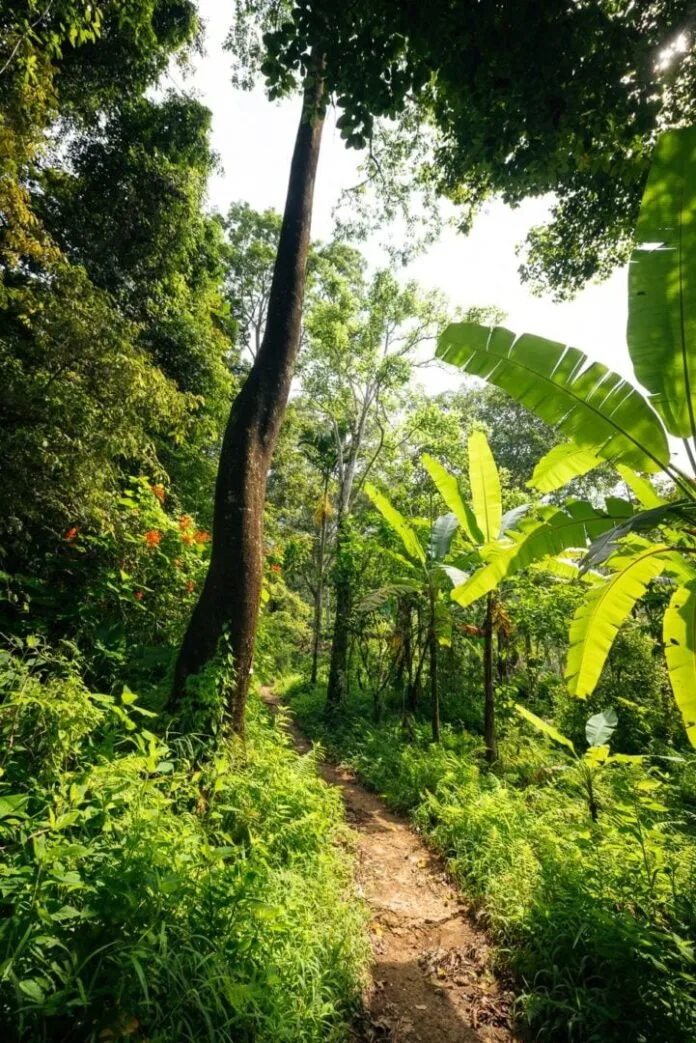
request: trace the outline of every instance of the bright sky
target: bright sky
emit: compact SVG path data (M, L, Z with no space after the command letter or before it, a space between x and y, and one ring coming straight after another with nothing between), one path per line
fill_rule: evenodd
M549 298L534 298L519 281L515 248L530 227L544 218L545 202L532 199L513 211L497 201L487 206L466 238L449 229L438 243L405 271L406 276L416 278L425 288L441 290L455 306L497 304L509 315L506 324L517 332L531 332L570 343L629 378L632 375L625 343L626 307L626 271L619 271L603 285L589 286L572 302L557 305ZM194 77L188 81L213 112L213 146L221 158L223 171L210 182L209 205L224 212L233 200L245 200L259 210L269 207L282 211L299 111L299 100L268 103L261 88L251 93L234 90L230 82L230 57L221 49L228 30L231 6L219 0L199 0L199 7L207 26L205 57L198 62ZM330 116L325 129L316 188L313 236L328 239L332 228L331 212L343 188L356 184L357 153L346 150ZM451 369L431 372L426 383L434 391L459 382ZM180 83L180 72L172 76Z

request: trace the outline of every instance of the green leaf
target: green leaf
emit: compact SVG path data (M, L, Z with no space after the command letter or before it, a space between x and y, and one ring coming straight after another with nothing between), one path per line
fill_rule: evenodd
M536 464L531 480L527 484L543 493L554 491L566 485L573 479L585 474L602 463L602 459L590 450L577 446L573 441L555 446Z
M386 585L369 592L360 602L358 606L358 612L370 612L374 611L394 598L409 594L419 593L421 589L420 584L412 583L403 582Z
M608 743L618 724L618 717L613 707L590 717L587 722L585 731L587 743L591 747L603 747Z
M520 704L515 704L516 711L539 730L551 738L556 742L568 748L571 752L575 753L573 743L557 729L536 715Z
M667 502L657 494L649 479L642 476L623 464L617 464L616 468L621 477L628 486L643 507L649 509L661 506Z
M461 496L455 476L450 474L437 460L425 453L422 458L423 465L430 476L449 510L456 516L463 531L471 542L475 544L480 544L484 542L484 538L477 524L474 514Z
M426 556L415 532L401 514L391 504L369 481L364 487L364 491L376 508L400 538L407 553L412 558L425 564Z
M663 620L663 637L667 664L671 685L677 705L681 713L687 735L692 746L696 746L696 582L686 587L681 587L676 590L671 599Z
M593 589L577 609L570 628L570 643L565 674L570 693L583 699L593 691L600 677L605 661L618 630L625 621L636 603L644 594L649 583L665 570L664 556L670 551L668 545L651 545L637 553L617 555L610 564L617 570L605 583Z
M618 541L632 533L649 532L660 524L670 522L686 522L693 525L696 520L696 504L687 499L670 504L666 504L630 515L617 525L608 529L593 542L581 565L583 570L599 565L613 552Z
M474 323L456 323L448 326L440 338L437 351L439 357L503 389L550 425L556 427L579 446L592 451L605 460L622 462L640 471L654 473L664 469L670 457L665 431L656 413L642 395L618 375L597 362L589 363L586 356L578 349L528 334L517 337L507 329L498 326L492 330Z
M19 982L19 988L29 999L38 1004L44 1004L46 997L45 993L39 982L34 979L26 979Z
M437 517L432 526L428 546L428 558L434 562L439 562L446 557L450 549L454 535L459 525L456 515L451 513Z
M650 399L671 434L684 438L696 435L696 225L696 128L690 127L661 134L656 146L636 228L636 244L629 267L629 313L627 333L628 345L637 380L650 391Z
M563 508L546 507L539 510L543 520L525 520L518 533L511 533L511 542L494 545L489 551L487 564L476 572L463 584L452 591L451 598L464 607L469 605L498 586L504 579L537 562L549 558L555 558L568 548L585 546L588 539L614 526L617 516L599 512L585 501L572 501Z
M468 438L469 475L473 508L477 524L484 537L484 542L488 543L499 537L502 517L502 498L498 470L485 435L482 431L475 431Z

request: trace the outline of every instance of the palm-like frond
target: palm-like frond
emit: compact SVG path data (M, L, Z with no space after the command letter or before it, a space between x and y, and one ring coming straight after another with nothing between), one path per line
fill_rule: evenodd
M636 230L636 245L629 267L629 312L627 340L637 379L651 394L651 401L671 434L684 438L696 436L696 224L696 127L662 133L655 149Z
M652 473L662 470L668 465L670 455L665 431L659 418L645 398L625 380L599 363L589 363L587 357L578 349L529 334L518 336L501 326L491 329L472 323L456 323L448 326L440 338L437 351L439 357L503 389L549 424L557 428L580 447L592 451L605 460L622 462L637 470Z
M498 470L485 435L482 431L475 431L468 438L469 474L473 509L477 524L484 537L483 542L487 543L499 537L502 517L502 497Z
M691 746L696 746L696 582L675 590L663 620L663 635L667 665L671 684L677 705L681 713Z
M650 582L665 570L665 558L670 549L666 544L643 547L636 553L617 555L611 563L616 572L604 583L596 587L578 607L570 628L570 641L566 669L566 678L570 693L582 698L594 691L615 636L636 603L644 594Z

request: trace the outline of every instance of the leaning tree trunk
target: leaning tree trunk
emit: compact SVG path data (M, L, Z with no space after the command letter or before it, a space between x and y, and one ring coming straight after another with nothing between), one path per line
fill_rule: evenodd
M484 628L484 736L486 747L486 759L490 765L497 760L497 747L493 676L493 614L494 602L493 595L488 593L486 613Z
M285 410L299 345L314 189L324 115L324 86L320 62L314 72L307 76L301 117L292 160L285 208L269 298L266 331L248 378L234 402L224 436L216 484L211 561L201 595L194 610L179 653L169 705L177 703L184 693L186 681L214 657L221 634L225 630L235 662L235 680L230 709L234 731L243 735L245 705L252 665L263 570L263 515L268 469Z

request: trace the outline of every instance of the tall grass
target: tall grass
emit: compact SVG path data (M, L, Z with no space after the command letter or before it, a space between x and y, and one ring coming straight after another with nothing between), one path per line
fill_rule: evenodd
M290 1043L345 1039L367 956L363 911L353 895L349 843L338 796L318 779L312 757L299 759L257 701L251 700L247 743L158 737L131 692L116 700L88 692L70 664L48 661L33 649L30 655L4 654L0 666L0 735L4 758L0 789L0 1037L25 1043L140 1039L155 1043L233 1040Z

